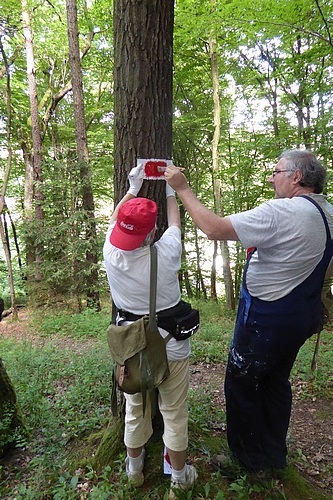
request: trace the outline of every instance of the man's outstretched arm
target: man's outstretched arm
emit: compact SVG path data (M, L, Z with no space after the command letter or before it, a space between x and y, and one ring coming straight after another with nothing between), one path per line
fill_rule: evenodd
M177 167L173 165L166 167L165 176L168 183L177 193L187 211L198 228L206 234L209 239L214 240L237 240L239 239L228 217L220 217L213 213L200 202L189 186L185 177Z

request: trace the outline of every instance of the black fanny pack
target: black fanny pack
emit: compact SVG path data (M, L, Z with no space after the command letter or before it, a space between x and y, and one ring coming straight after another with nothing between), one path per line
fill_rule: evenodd
M199 329L200 321L199 311L192 308L191 304L181 300L177 305L171 308L161 311L157 313L157 322L158 326L166 330L178 341L184 340L190 337Z
M190 337L199 329L200 321L199 311L192 308L191 304L181 300L177 305L159 312L157 314L157 325L165 330L169 333L178 341L184 340ZM118 313L119 314L117 324L122 324L123 321L135 321L142 317L142 315L137 315L123 310L119 310Z

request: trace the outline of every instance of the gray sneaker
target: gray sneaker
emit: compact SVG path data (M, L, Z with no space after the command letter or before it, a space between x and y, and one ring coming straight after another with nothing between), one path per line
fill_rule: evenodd
M143 452L140 467L141 468L137 471L133 472L129 472L129 459L127 456L125 460L126 471L128 478L129 482L134 486L137 487L141 487L144 482L144 477L143 472L145 456L145 450L143 447Z
M186 464L185 476L185 480L183 482L179 482L173 479L171 479L171 487L169 493L169 500L173 500L178 498L177 492L182 491L180 490L185 491L189 490L193 487L198 476L197 472L194 466Z

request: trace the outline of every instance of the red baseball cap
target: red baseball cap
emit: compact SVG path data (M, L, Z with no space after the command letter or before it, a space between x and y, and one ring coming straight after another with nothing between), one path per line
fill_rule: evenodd
M111 244L120 249L125 250L133 250L141 246L147 235L152 231L156 224L158 209L157 205L153 200L137 197L125 202L119 209L116 223L110 236L110 240Z

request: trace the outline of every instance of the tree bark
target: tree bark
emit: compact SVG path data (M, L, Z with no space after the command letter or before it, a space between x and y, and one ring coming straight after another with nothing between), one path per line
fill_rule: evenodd
M38 113L38 104L37 87L34 57L33 42L29 9L27 0L22 0L22 8L23 30L25 40L27 67L28 89L30 103L32 142L33 146L32 163L32 173L34 185L33 190L33 198L35 202L35 221L38 226L38 232L42 235L42 227L44 219L44 214L42 206L43 200L43 195L41 187L43 182L42 163L42 146L39 122ZM43 259L43 248L40 242L33 247L34 257L34 279L40 281L42 277L40 266ZM29 239L27 242L28 246L32 243ZM29 219L31 214L27 212L27 216Z
M91 174L89 164L89 156L87 135L86 130L82 75L80 60L79 37L78 28L76 0L67 0L66 3L68 36L69 46L69 57L71 72L76 144L77 149L78 167L80 175L83 219L85 228L85 238L87 242L85 278L83 281L87 300L87 305L94 308L99 311L101 309L99 296L98 279L98 271L97 236L95 216L95 208L91 183ZM80 218L78 223L82 224Z
M219 173L219 153L220 131L221 109L218 64L216 46L216 40L212 37L209 42L212 82L213 84L213 106L214 128L212 143L213 184L214 193L215 209L217 215L224 216L222 189ZM227 308L235 310L235 298L233 288L232 275L230 265L230 258L228 244L226 241L220 241L220 247L223 263L223 272L225 292L226 304ZM216 287L216 270L215 266L217 250L217 244L215 244L212 268L211 273L211 295L214 300L217 300Z
M151 158L172 159L172 111L173 37L174 1L153 2L149 0L114 0L114 168L115 204L127 192L127 173L135 165L138 158ZM157 201L159 206L158 238L166 227L166 218L165 183L161 181L145 181L140 194Z
M13 319L17 320L18 316L13 276L13 272L10 249L6 236L4 227L5 221L5 212L7 209L5 198L7 187L12 161L11 132L12 124L11 87L10 82L10 72L6 54L3 48L2 40L0 40L0 49L6 68L6 79L7 77L5 98L6 102L7 112L6 135L7 139L6 143L7 153L7 163L1 191L0 204L0 235L5 255L8 272L8 277L11 299L11 306L13 313ZM4 225L2 222L1 216L3 214ZM2 310L0 316L0 322L1 318Z

